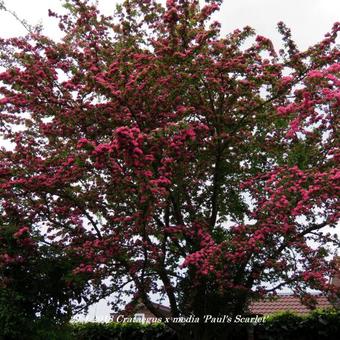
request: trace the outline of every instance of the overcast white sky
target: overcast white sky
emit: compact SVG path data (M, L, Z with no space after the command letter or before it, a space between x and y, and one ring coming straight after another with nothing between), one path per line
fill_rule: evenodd
M296 41L301 48L305 48L321 40L324 34L329 31L333 23L340 20L340 0L225 0L221 11L215 18L222 23L223 32L228 32L236 28L240 28L249 25L255 28L258 33L274 40L274 42L278 42L278 34L275 27L278 21L283 21L291 28ZM58 32L56 20L48 18L47 12L49 8L56 11L61 10L61 0L4 0L8 7L16 11L18 15L31 23L35 23L42 22L45 27L45 32L52 37L58 37ZM3 37L14 36L25 33L24 29L15 20L5 13L0 13L0 35ZM111 14L117 0L98 0L100 8L107 14Z
M276 24L280 21L284 22L291 28L293 36L299 47L303 49L321 40L326 32L328 32L336 21L340 21L340 0L225 0L221 12L213 17L222 23L223 32L229 32L235 29L249 25L256 29L257 33L272 39L277 47L279 43L279 36L276 30ZM6 6L17 13L19 17L25 19L32 24L42 23L45 28L44 33L55 38L59 37L57 25L57 21L48 17L47 12L51 9L58 12L62 9L60 0L4 0ZM21 35L26 33L22 26L12 17L8 13L0 12L0 37L8 37ZM92 308L88 317L89 320L93 320L95 313L97 316L97 320L103 320L109 316L109 310L105 303L102 303L97 306ZM106 14L111 14L118 0L98 0L100 9Z

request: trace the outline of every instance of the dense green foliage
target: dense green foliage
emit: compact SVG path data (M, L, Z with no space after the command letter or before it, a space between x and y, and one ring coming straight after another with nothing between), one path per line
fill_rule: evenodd
M301 316L288 312L273 315L268 319L266 323L256 328L257 339L274 340L284 340L288 339L301 340L310 340L314 339L321 340L334 340L339 338L340 330L340 310L316 310L306 316Z
M82 323L79 322L52 328L48 329L39 323L35 324L36 329L34 333L30 333L25 339L39 340L114 340L177 340L177 335L171 329L160 323L149 324L133 323L102 323L90 322ZM317 310L306 316L299 315L288 312L280 313L270 316L264 324L255 326L254 331L255 340L284 340L288 339L297 340L337 340L340 333L340 311L334 310ZM246 323L239 328L234 340L247 340ZM0 339L19 339L19 338L14 336L8 336L1 334ZM14 330L18 328L13 325ZM20 339L24 338L20 335Z
M327 340L338 339L340 332L340 311L332 310L317 310L306 316L299 315L288 312L280 313L270 316L264 324L255 326L255 340L285 340L289 339L296 340ZM177 339L173 332L162 324L146 324L130 323L126 324L114 323L73 323L71 327L72 338L79 340L107 340L111 339L124 340L151 340L155 339L166 340L173 340ZM242 325L245 327L239 327L239 334L235 335L235 339L246 340L246 329L247 325Z
M71 257L58 249L40 241L24 227L18 228L14 220L6 221L0 219L0 257L3 261L0 265L0 339L32 339L36 338L49 339L59 339L59 332L64 333L63 326L71 319L74 299L80 299L85 292L86 282L79 279L75 282L71 276L72 270L77 264L75 257Z
M152 340L156 339L161 340L176 340L177 338L174 332L163 324L158 324L124 323L75 323L71 326L73 338L79 340L107 340L111 339L128 340Z

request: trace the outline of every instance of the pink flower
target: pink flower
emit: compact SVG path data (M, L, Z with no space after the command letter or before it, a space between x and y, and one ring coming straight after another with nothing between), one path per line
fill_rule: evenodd
M79 139L77 144L77 148L81 148L90 143L88 139L84 138L80 138L82 139Z
M195 140L196 134L194 130L192 129L190 129L186 131L187 136L192 140Z
M5 98L0 99L0 105L4 105L8 103L9 103L9 99L5 97Z
M20 228L17 232L13 234L14 239L15 238L19 238L25 233L29 231L29 228L25 226L25 227Z
M317 70L313 70L308 72L308 77L311 78L321 78L323 77L323 73L321 71Z

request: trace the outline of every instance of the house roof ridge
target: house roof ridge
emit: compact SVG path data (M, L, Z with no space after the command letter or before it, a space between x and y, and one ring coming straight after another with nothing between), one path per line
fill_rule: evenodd
M290 293L286 292L287 293L282 292L284 293L278 293L277 296L287 296L298 297L298 295L294 295L294 293ZM309 292L311 293L307 293L313 296L326 296L321 293L323 292Z
M170 307L162 304L151 301L151 302L155 307L162 308L169 310L170 310Z

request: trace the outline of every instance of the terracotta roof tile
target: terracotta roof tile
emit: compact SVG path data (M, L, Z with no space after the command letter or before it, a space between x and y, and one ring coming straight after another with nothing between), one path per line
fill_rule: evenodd
M251 313L256 314L267 315L278 312L287 311L291 311L300 314L307 314L311 312L311 309L304 305L300 302L299 298L291 295L280 295L274 300L266 300L253 302L250 306ZM326 297L322 296L316 297L317 301L317 308L329 308L333 306L331 304Z

